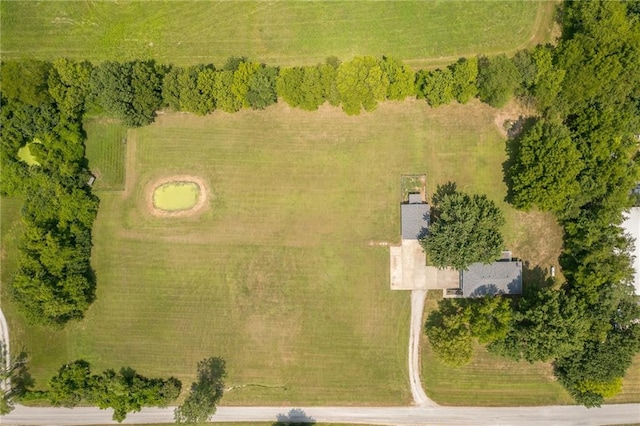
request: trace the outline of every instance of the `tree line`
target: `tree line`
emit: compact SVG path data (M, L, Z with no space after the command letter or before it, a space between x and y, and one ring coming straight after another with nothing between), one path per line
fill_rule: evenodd
M88 74L82 64L62 60L51 63L38 61L10 62L3 64L0 120L2 173L0 183L0 192L4 195L21 195L25 198L22 210L22 221L24 231L20 240L18 266L10 285L11 292L18 305L31 322L46 324L63 324L72 319L81 318L94 299L95 289L95 278L90 262L92 241L91 232L98 207L98 199L91 192L88 182L90 175L84 155L84 133L81 126L81 114L84 103L83 88L88 82ZM39 166L28 166L18 159L17 151L27 144L38 162Z
M516 89L537 107L538 114L527 121L521 134L509 142L506 178L509 188L508 201L521 210L535 208L554 213L564 232L560 262L566 282L548 280L538 287L526 282L523 297L512 300L513 310L507 333L487 343L489 351L517 360L552 362L556 378L577 402L589 407L598 406L621 390L622 379L640 348L640 308L635 300L630 252L632 243L621 227L623 213L637 201L631 192L640 179L640 155L635 137L640 131L640 11L637 2L565 2L563 9L563 35L557 47L516 55L513 62L528 79ZM485 305L485 300L471 301L443 301L440 308L427 323L427 330L437 355L449 364L460 365L470 360L470 320L464 307L467 303ZM455 324L450 330L458 330L446 345L441 342L442 324ZM499 322L505 315L502 309L486 313Z
M47 390L33 390L34 382L28 371L26 354L22 352L7 363L5 346L0 344L0 380L11 379L11 386L6 390L0 388L0 414L7 414L13 410L16 401L46 401L54 406L71 408L84 404L94 405L102 409L113 409L113 421L122 422L129 413L140 411L144 407L167 407L179 397L182 389L182 382L175 377L163 378L149 378L139 374L131 367L123 367L117 372L112 369L108 369L99 374L93 374L90 363L81 359L64 364L48 382ZM224 393L224 380L226 376L226 364L223 358L211 357L201 360L197 365L197 381L193 382L186 398L174 411L174 418L177 423L193 424L207 422L216 411L216 407Z

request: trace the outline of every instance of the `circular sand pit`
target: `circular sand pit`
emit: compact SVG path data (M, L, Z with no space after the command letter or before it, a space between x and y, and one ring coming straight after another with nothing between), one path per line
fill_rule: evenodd
M156 216L171 217L184 217L194 215L200 212L205 206L207 199L207 189L202 179L191 176L173 176L156 181L151 184L146 191L147 197L147 204L151 213Z

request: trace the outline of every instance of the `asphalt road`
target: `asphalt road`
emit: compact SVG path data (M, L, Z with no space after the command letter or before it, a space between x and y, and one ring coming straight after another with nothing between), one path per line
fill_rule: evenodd
M640 404L606 405L600 408L589 409L579 406L513 407L507 408L467 407L301 407L296 409L291 407L220 407L212 420L217 422L242 421L246 422L261 421L276 421L279 415L287 415L293 410L298 416L291 415L291 420L301 421L301 411L307 420L319 422L368 423L376 424L449 425L591 425L626 424L640 422ZM68 425L111 424L112 411L88 407L71 409L42 407L32 408L19 406L10 414L0 418L2 425ZM128 415L125 424L162 423L173 422L173 408L160 409L148 408L141 412Z

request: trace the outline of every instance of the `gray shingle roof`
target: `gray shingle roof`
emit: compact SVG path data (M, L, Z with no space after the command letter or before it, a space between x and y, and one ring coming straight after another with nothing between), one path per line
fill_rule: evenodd
M480 297L485 295L506 294L522 294L522 262L518 261L499 261L490 264L474 263L461 273L461 286L463 293L463 297Z
M402 239L409 240L415 240L421 238L426 233L426 229L429 225L429 218L430 208L428 204L424 203L420 204L401 204L401 215Z

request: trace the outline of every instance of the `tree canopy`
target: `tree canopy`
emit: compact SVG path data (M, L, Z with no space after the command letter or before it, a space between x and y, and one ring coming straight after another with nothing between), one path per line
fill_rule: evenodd
M571 138L570 130L560 122L541 119L524 131L523 135L515 141L517 145L513 163L507 173L511 181L511 201L515 207L522 209L528 209L535 205L542 210L549 211L559 214L572 208L568 203L577 196L581 188L576 179L584 167L580 153Z
M498 258L504 245L500 229L505 223L504 216L495 204L484 195L470 195L457 191L454 187L439 186L433 198L432 213L432 222L425 237L420 241L428 256L428 262L440 268L451 267L458 269L464 269L471 264L478 262L489 263Z
M197 370L197 381L192 383L189 394L183 403L174 410L174 417L177 423L199 423L208 421L211 416L216 413L216 406L222 397L224 392L224 380L226 376L226 363L222 358L216 357L212 357L203 360L198 363Z

